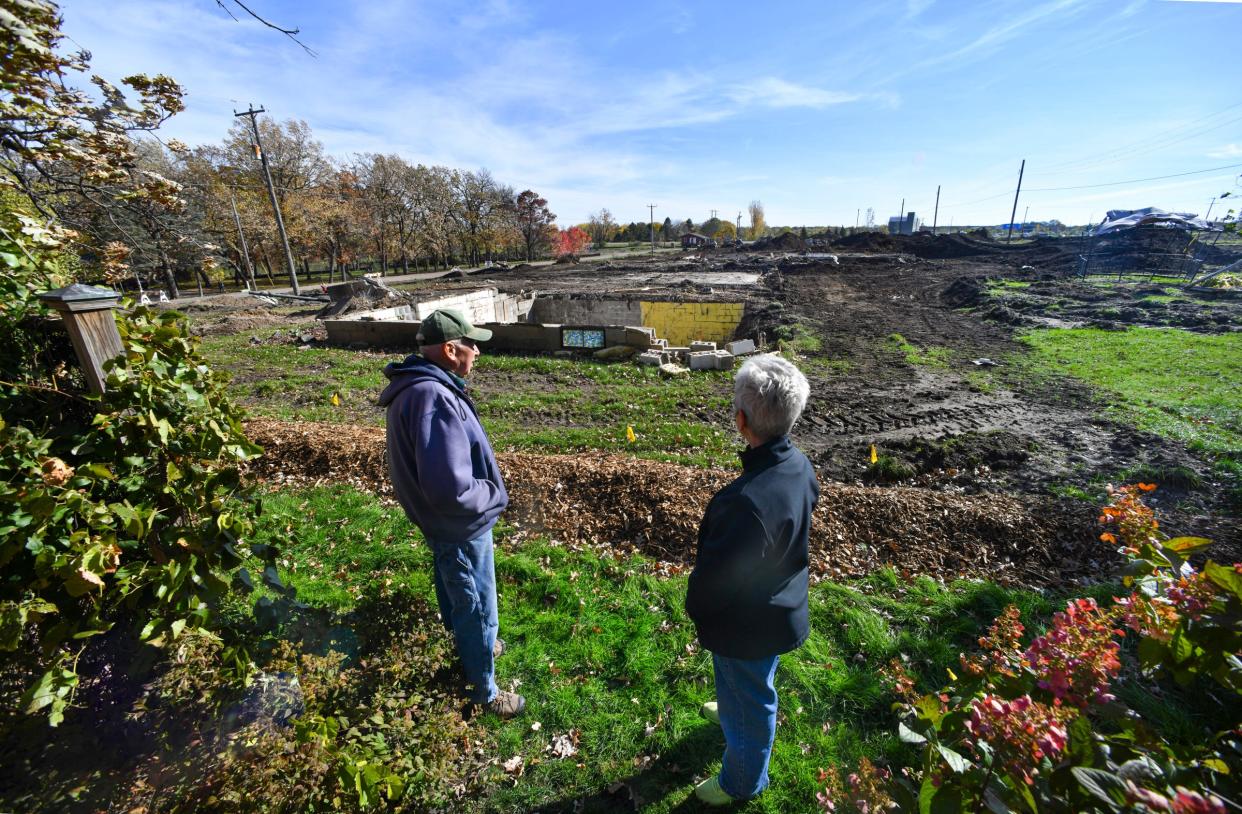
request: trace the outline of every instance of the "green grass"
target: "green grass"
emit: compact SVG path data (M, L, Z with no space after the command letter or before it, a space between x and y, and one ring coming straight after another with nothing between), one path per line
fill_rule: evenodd
M1011 360L1023 371L1046 381L1068 374L1096 386L1107 402L1107 413L1137 428L1186 443L1188 449L1211 460L1234 511L1242 511L1242 334L1207 335L1174 329L1134 328L1121 332L1082 328L1029 331L1020 337L1033 353ZM1158 472L1143 471L1131 473L1188 489L1200 488L1200 478L1184 466Z
M801 354L817 352L822 350L822 339L808 326L800 323L778 326L773 333L782 351L788 354Z
M375 406L375 400L384 383L382 367L397 356L332 348L310 348L303 350L288 344L251 344L250 337L269 338L274 331L267 329L259 332L205 338L201 350L211 366L230 374L228 392L233 399L255 416L274 419L380 424L384 413ZM333 406L332 398L335 393L341 403Z
M478 360L471 378L471 391L495 449L564 453L599 450L697 466L736 467L736 438L730 421L731 371L700 371L679 378L663 379L655 368L637 366L631 362L605 363L588 358L570 359L543 356L485 355ZM229 393L254 416L279 419L384 425L384 412L375 402L386 383L381 369L402 355L328 348L299 349L290 345L253 345L248 334L205 339L203 350L210 364L231 374ZM628 441L627 426L633 428L637 441ZM331 403L335 393L340 405Z
M1028 281L1008 280L991 280L986 284L990 293L1002 293L1008 290L1022 289L1029 288L1032 283Z
M1071 375L1099 388L1108 400L1108 411L1144 430L1186 442L1197 442L1209 452L1232 453L1242 450L1242 334L1207 335L1174 329L1140 328L1116 332L1084 328L1028 331L1020 337L1033 353L1014 360L1043 375Z
M497 535L501 633L510 647L498 666L498 684L521 691L528 698L528 713L512 722L491 721L481 731L488 753L504 761L521 754L526 772L516 784L493 766L472 810L515 811L602 795L611 783L626 782L652 812L676 810L690 795L695 781L718 769L723 743L717 728L697 716L698 707L713 696L710 656L699 648L683 608L685 578L653 576L651 563L636 557L620 559L565 548L537 539L514 543L502 527ZM906 583L888 571L851 585L822 583L811 590L812 636L804 647L783 659L777 680L783 710L772 762L773 787L743 811L781 812L807 809L813 802L817 767L853 763L862 756L895 758L905 749L895 737L888 692L876 672L891 659L902 657L934 687L1001 607L1014 601L1037 618L1045 618L1058 604L1031 592L1013 591L979 581L943 586L925 578ZM432 600L430 552L397 508L346 487L322 487L295 492L275 492L265 497L265 528L289 528L296 543L284 553L282 575L308 604L347 615L358 598L378 592L410 592ZM577 730L580 753L571 760L554 760L546 752L552 737ZM349 631L337 631L336 639L348 643Z
M935 346L919 347L910 342L901 333L894 333L888 337L887 344L890 349L902 354L907 363L913 365L934 368L947 368L952 354L951 349L941 346Z
M463 811L514 812L549 806L559 810L608 810L618 800L636 799L644 812L679 811L690 799L694 782L718 770L723 744L718 728L697 716L700 703L714 697L710 655L699 648L684 609L685 577L658 575L649 560L565 548L537 538L519 541L502 526L497 532L500 631L509 648L498 664L498 684L528 697L527 713L509 723L487 718L470 735L495 763L478 775L482 788L454 806ZM903 579L887 569L850 584L820 583L810 590L811 637L802 648L783 657L777 678L781 712L771 766L772 786L761 797L736 811L779 812L813 810L818 767L852 767L861 756L899 761L911 755L895 736L890 695L878 671L895 657L903 660L925 690L935 690L1004 605L1016 603L1031 630L1039 629L1064 599L972 580L943 585L926 578ZM282 573L309 605L334 611L343 622L333 630L333 648L363 637L347 628L356 597L410 593L432 603L430 553L397 508L346 487L321 487L267 496L265 529L288 529L297 542L286 553ZM1154 696L1141 687L1125 683L1118 691L1125 700L1153 711L1164 725L1198 738L1199 719L1190 699ZM547 751L553 737L576 732L579 752L570 759L556 760ZM521 755L525 768L520 779L507 775L498 764ZM1102 585L1094 592L1104 599L1114 587Z

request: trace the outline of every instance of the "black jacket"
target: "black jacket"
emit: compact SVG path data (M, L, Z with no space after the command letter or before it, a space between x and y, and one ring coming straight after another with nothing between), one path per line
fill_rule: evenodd
M696 564L689 578L685 609L696 626L702 647L728 658L757 659L786 653L802 645L809 633L808 602L808 538L813 508L819 495L812 465L785 435L764 444L742 452L743 474L712 497L700 527Z

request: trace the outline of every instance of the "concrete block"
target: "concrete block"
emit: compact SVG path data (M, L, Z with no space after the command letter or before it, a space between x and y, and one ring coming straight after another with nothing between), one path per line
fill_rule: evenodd
M671 357L681 360L688 356L691 350L689 347L680 347L668 346L663 350Z
M735 356L727 351L723 350L718 350L712 354L715 364L715 368L719 370L731 370L734 366Z
M682 366L670 363L660 365L659 370L661 376L668 378L683 376L688 375L689 370Z
M691 370L706 370L717 369L717 360L714 352L710 351L704 351L700 352L694 352L689 354L689 365Z
M757 349L754 341L750 339L744 339L728 343L724 348L734 356L746 354L755 352Z
M690 352L713 351L717 350L717 344L713 341L691 341L689 347Z
M648 350L638 355L636 359L637 364L645 366L661 366L664 362L663 354L658 351L652 350Z

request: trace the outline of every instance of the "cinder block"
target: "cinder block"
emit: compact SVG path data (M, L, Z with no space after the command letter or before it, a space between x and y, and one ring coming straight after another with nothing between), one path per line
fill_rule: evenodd
M723 350L718 350L712 354L715 364L715 368L719 370L731 370L734 366L735 356L727 351Z
M691 348L682 346L670 346L665 348L665 350L672 358L679 359L684 359L691 352Z
M717 369L717 361L714 352L710 351L691 352L688 358L690 370L706 370Z
M717 344L713 341L691 341L689 347L689 352L713 351L717 350Z
M664 354L655 350L648 350L638 355L636 359L637 364L645 366L661 366L664 362Z
M735 356L755 352L757 348L753 340L749 339L744 339L728 343L725 347L727 351Z

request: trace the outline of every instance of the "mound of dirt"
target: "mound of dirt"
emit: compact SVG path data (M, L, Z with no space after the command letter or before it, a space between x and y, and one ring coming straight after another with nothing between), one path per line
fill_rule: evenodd
M831 247L864 252L884 252L888 253L902 251L902 247L894 237L885 233L872 231L873 232L860 232L837 239L832 242Z
M907 252L924 259L946 259L970 257L994 253L994 245L980 245L970 238L959 234L946 234L940 235L918 234L911 236L902 236L895 238L902 247L900 251Z
M984 281L975 277L959 277L945 289L941 296L944 301L954 307L966 307L978 305L987 298L987 291Z
M791 232L786 232L776 236L762 238L752 244L751 248L756 251L802 252L807 250L806 242L797 235Z
M913 488L873 488L824 483L812 528L811 571L819 578L857 577L889 564L904 574L926 574L945 579L971 575L1014 584L1043 585L1079 575L1097 576L1106 572L1113 555L1093 538L1094 509L1051 508L992 493L968 496ZM524 530L545 534L564 543L635 551L686 567L693 563L699 521L712 494L737 475L606 454L569 456L504 453L497 456L512 496L507 518ZM260 420L247 424L248 435L266 451L251 467L252 474L274 483L343 482L390 497L384 453L384 431L380 428Z

